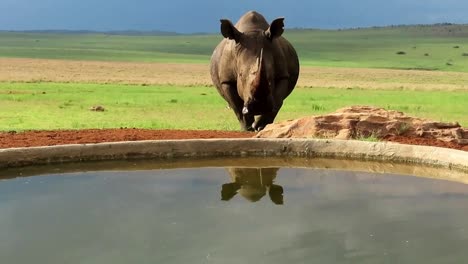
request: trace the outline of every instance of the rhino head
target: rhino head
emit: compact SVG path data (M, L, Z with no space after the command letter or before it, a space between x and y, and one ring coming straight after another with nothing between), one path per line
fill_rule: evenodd
M230 20L224 19L221 20L221 33L226 38L235 41L235 45L232 51L234 60L233 62L237 76L237 88L239 96L243 99L244 103L242 113L245 115L249 114L254 115L266 110L271 111L274 107L274 101L272 97L272 92L274 89L275 78L274 63L274 49L273 44L274 40L282 35L284 31L284 18L277 18L269 25L267 29L257 29L250 31L241 32L234 26Z

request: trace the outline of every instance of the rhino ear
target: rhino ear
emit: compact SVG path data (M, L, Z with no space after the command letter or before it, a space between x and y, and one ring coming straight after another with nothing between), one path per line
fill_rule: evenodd
M282 35L284 31L284 18L281 17L274 20L271 24L269 28L265 31L265 35L271 40L278 37Z
M269 195L272 202L277 205L281 205L284 204L283 193L283 188L279 185L272 184L269 189Z
M221 200L226 201L228 201L236 195L238 191L241 187L240 184L236 183L228 183L222 185L221 196Z
M239 42L241 34L241 32L237 30L230 20L226 19L221 19L221 32L224 37L229 39L233 39L237 42Z

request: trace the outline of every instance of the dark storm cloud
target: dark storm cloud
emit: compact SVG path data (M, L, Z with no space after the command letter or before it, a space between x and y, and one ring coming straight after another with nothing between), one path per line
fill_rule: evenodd
M288 27L336 28L397 24L436 23L443 22L468 23L468 1L460 0L395 0L391 1L373 0L320 0L316 1L304 0L280 0L276 1L262 0L255 1L249 0L226 1L222 0L200 0L196 1L180 0L161 1L141 0L36 0L0 0L0 29L12 29L16 30L33 29L79 29L102 30L122 30L126 29L149 30L153 29L182 32L212 32L217 31L219 18L225 17L235 21L245 12L249 10L256 10L262 13L270 20L279 16L284 16Z

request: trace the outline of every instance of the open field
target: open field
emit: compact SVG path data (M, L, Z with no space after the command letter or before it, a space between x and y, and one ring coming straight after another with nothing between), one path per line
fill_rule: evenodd
M130 127L161 129L199 129L238 130L238 124L232 112L213 87L187 87L158 85L152 86L111 84L51 83L0 83L0 131L16 130L101 128ZM468 118L466 106L468 99L468 93L461 91L445 91L375 90L324 88L302 88L294 91L287 99L276 121L295 118L303 116L332 112L341 107L352 105L371 105L403 111L411 115L445 121L458 121L463 125L468 126ZM101 105L106 108L106 112L95 112L88 109L95 105Z
M161 129L214 129L238 130L238 124L232 112L211 85L208 69L209 58L214 47L221 39L220 35L138 36L128 36L101 34L67 34L0 32L0 130L63 129L131 127ZM372 105L402 111L411 115L443 121L457 121L468 127L468 26L445 25L443 26L378 28L336 31L308 30L288 30L286 36L297 48L301 61L301 73L297 88L286 101L276 121L311 115L332 112L341 107L353 105ZM88 111L94 105L104 105L106 112ZM404 51L405 55L397 55L397 51Z
M468 25L439 25L437 26L421 26L374 28L354 30L331 31L321 30L286 30L285 36L295 45L300 57L302 65L315 66L340 67L415 69L450 71L468 71ZM33 58L81 60L110 61L201 63L206 64L216 44L222 38L220 34L202 35L154 36L129 36L102 34L68 34L44 33L0 32L0 57ZM400 51L404 51L406 55L396 55Z
M0 82L59 82L109 84L171 85L184 86L212 86L208 64L178 63L156 63L85 61L34 59L0 58ZM298 87L321 88L337 88L401 90L437 90L450 91L463 90L468 91L468 73L431 71L352 68L339 68L302 66L300 78L298 83Z

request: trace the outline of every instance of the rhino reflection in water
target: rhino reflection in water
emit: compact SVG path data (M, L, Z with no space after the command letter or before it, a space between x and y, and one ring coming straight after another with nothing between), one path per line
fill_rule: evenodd
M238 193L251 202L257 202L268 192L269 195L272 202L276 204L283 204L283 188L279 185L273 184L279 168L227 168L232 182L228 183L222 185L221 200L228 201Z

